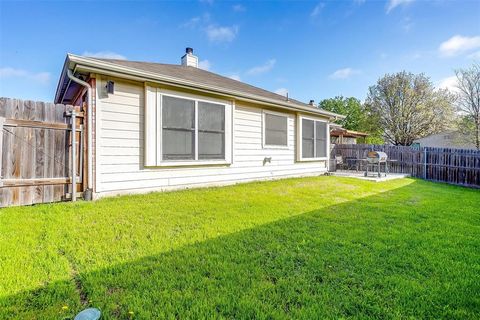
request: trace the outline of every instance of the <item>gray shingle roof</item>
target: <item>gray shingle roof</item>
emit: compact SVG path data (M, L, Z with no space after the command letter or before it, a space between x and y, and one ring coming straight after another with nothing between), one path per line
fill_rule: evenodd
M118 73L141 78L150 79L157 80L175 85L187 86L193 89L205 90L248 101L275 105L282 108L326 116L332 118L344 118L344 116L318 108L291 98L287 100L286 97L248 84L204 70L197 68L179 65L132 61L86 57L71 54L67 54L57 88L55 98L56 103L69 103L74 98L71 83L67 76L67 70L76 70L77 66L80 66L77 71L87 76L89 72L93 72L118 75Z
M199 83L224 89L230 91L237 91L270 99L283 103L288 102L286 97L257 87L226 77L201 69L193 67L179 65L145 62L131 61L125 60L105 59L95 58L95 59L127 67L160 74L162 75ZM312 107L307 104L294 99L289 98L288 101L294 105L298 105L304 107Z

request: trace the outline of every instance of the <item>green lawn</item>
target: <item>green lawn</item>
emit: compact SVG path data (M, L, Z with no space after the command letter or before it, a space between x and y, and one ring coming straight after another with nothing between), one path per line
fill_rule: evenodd
M411 179L406 179L380 183L333 177L316 177L244 184L227 187L111 198L93 202L62 203L0 210L0 319L63 319L88 306L100 307L105 319L196 318L264 319L367 318L415 318L478 319L480 315L480 191Z

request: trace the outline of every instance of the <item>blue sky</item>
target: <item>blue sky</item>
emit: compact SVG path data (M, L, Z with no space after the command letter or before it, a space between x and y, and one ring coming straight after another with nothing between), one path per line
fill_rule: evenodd
M312 99L318 100L341 95L365 99L368 87L384 74L405 70L416 73L425 72L437 86L453 86L453 69L467 66L480 59L480 1L437 1L403 0L375 1L362 0L342 1L281 1L233 2L207 1L136 2L118 1L85 2L63 1L8 2L0 0L0 96L49 101L53 98L59 75L67 52L79 54L178 64L186 46L193 47L204 68L272 91L289 92L290 96L305 101Z

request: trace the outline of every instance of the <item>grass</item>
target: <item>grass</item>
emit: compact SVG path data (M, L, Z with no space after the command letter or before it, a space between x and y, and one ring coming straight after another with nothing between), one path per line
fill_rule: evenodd
M265 319L316 318L417 318L479 319L480 312L480 191L411 179L397 180L381 183L331 177L316 177L244 184L234 186L111 198L93 202L62 203L0 210L0 319L67 319L88 305L100 308L104 319L197 318Z

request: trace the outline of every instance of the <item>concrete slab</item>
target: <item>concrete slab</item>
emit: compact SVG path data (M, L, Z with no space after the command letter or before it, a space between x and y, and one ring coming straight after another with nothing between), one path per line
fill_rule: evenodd
M377 182L380 182L392 180L405 178L410 176L409 174L393 173L388 173L385 177L385 173L382 173L380 178L376 173L370 173L366 178L364 175L364 171L353 171L339 170L335 172L330 172L329 174L336 176L346 177Z

